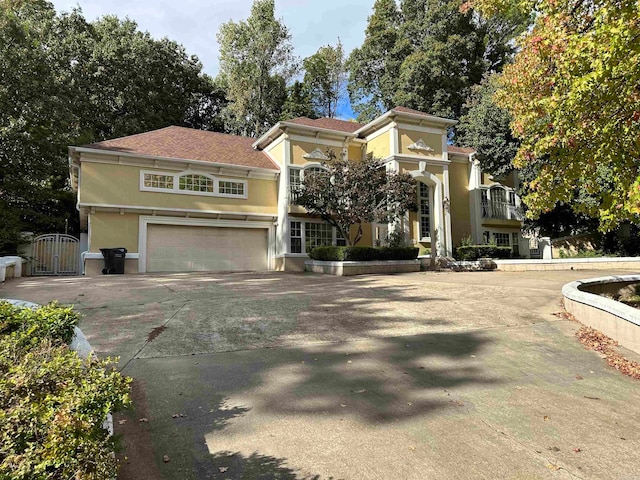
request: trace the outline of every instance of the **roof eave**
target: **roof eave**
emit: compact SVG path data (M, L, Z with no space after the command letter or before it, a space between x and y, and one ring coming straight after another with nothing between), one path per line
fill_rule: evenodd
M262 136L251 145L254 149L266 147L270 142L263 145L263 143L273 137L271 141L275 140L278 136L272 137L274 132L281 129L284 133L285 128L299 129L309 131L324 133L340 137L349 138L354 138L359 135L355 132L347 132L339 130L330 129L283 121L279 122L270 129Z
M215 162L183 158L158 156L134 153L123 152L116 150L110 150L99 148L90 148L86 147L70 146L69 149L70 153L90 153L117 156L135 157L140 158L185 163L191 163L226 168L231 168L261 172L272 174L279 174L279 168L270 169L261 167Z

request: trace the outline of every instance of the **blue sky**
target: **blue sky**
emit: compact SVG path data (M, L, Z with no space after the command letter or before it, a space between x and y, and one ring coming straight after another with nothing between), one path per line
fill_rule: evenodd
M59 12L80 6L89 21L107 14L114 14L121 18L128 17L136 21L141 29L147 31L156 38L167 37L184 45L189 54L196 54L203 64L205 72L215 76L219 69L217 35L220 24L232 19L237 21L248 17L252 1L247 0L61 0L51 0ZM303 58L312 54L322 45L335 44L339 36L347 54L362 43L368 17L371 12L374 0L276 0L276 14L289 27L296 55ZM347 101L340 110L340 117L349 118L352 114Z

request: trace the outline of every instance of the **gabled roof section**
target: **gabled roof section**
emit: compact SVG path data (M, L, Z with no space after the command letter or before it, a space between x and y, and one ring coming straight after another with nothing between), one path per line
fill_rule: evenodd
M364 125L356 122L342 120L333 118L326 118L312 119L305 117L299 117L288 121L285 123L297 124L312 127L338 131L349 133L353 133Z
M152 157L209 162L217 164L224 164L252 168L279 170L278 166L263 152L252 149L252 143L256 139L220 133L175 126L171 126L143 133L104 141L82 146L83 148L100 150Z
M446 129L458 123L457 121L432 115L421 111L401 106L397 106L358 129L355 133L361 136L367 135L387 124L396 117L403 117L421 121L426 121L432 124L439 125L442 129Z
M477 151L473 148L467 147L461 147L450 145L447 146L447 151L450 153L466 155L468 155L476 152Z

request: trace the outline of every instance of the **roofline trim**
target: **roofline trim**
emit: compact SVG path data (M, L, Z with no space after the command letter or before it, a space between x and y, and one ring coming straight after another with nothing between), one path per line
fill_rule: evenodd
M275 131L284 129L285 128L298 128L303 130L328 133L336 136L355 139L358 136L356 132L349 133L344 131L312 126L284 121L280 121L255 141L252 145L254 149L258 149L262 143L270 138Z
M206 161L200 160L181 158L157 156L151 155L122 152L115 150L110 150L84 147L70 146L69 149L69 153L85 153L104 154L114 156L118 156L133 157L147 159L186 163L190 163L244 170L249 170L271 174L278 174L280 170L278 169L271 169L242 165ZM268 160L272 161L267 157Z
M459 121L427 114L418 114L394 110L393 108L382 115L373 120L354 132L355 134L360 135L375 126L379 123L389 118L396 116L403 116L422 120L426 120L450 126L456 125Z

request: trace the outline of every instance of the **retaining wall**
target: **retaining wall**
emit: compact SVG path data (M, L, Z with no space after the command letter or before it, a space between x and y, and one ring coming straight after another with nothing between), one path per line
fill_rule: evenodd
M630 285L640 283L640 275L623 275L621 276L601 277L576 281L565 285L562 290L566 310L573 315L581 322L602 332L616 341L621 345L635 352L640 354L640 310L609 298L591 292L597 291L610 292L623 290Z

